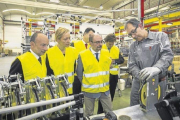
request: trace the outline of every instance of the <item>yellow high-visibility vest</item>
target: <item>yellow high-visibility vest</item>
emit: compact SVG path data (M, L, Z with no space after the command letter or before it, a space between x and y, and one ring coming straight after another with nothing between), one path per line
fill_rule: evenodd
M79 41L74 42L74 46L76 49L78 55L81 51L86 50L86 48L82 40L77 40ZM87 47L88 50L90 46L90 45L88 42Z
M35 78L39 77L41 78L46 77L46 76L47 71L45 63L45 59L41 57L41 64L33 54L29 52L27 52L22 55L17 57L20 61L22 66L22 67L24 78L25 81Z
M94 93L105 92L109 90L109 72L110 68L111 60L109 53L107 50L103 49L100 52L100 57L99 62L97 61L95 57L89 49L86 50L81 52L80 51L80 55L82 60L84 70L83 73L82 87L82 91L90 93Z
M69 86L68 93L71 94L73 93L72 88L72 84L74 81L74 64L77 57L75 48L73 47L67 47L65 51L65 57L63 54L60 49L56 46L55 46L51 48L47 51L47 52L49 63L50 66L53 71L55 76L62 74L67 74L68 76L68 80L70 84Z
M114 46L110 49L109 54L110 52L110 57L113 59L119 59L119 51L118 47L117 47L113 45ZM116 66L112 66L114 67L110 69L110 73L113 75L118 75L119 66L118 65L114 65ZM105 49L109 50L108 49L107 47L106 44L103 44L102 48Z

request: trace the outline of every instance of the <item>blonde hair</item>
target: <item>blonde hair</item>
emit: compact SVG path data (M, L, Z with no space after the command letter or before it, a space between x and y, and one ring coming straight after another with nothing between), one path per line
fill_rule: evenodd
M69 30L65 28L60 27L56 30L55 35L55 39L56 41L61 39L63 35L64 34L68 32L69 32Z

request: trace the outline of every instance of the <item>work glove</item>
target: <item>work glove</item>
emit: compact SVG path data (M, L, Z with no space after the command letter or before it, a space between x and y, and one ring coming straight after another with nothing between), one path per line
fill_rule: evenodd
M158 75L161 71L159 68L155 67L148 67L143 69L139 72L140 80L146 80L146 81L153 77L153 76Z

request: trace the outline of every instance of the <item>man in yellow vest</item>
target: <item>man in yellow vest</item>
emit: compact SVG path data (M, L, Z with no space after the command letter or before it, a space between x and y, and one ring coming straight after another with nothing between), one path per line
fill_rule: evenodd
M81 89L84 94L85 112L84 116L87 117L93 115L95 102L95 99L99 99L101 101L104 111L110 111L112 110L112 106L111 101L109 89L109 72L111 64L111 60L110 55L108 50L102 49L101 50L102 46L103 40L101 36L99 35L90 35L89 40L91 47L88 49L81 52L80 52L78 60L77 71L77 75L82 84Z
M46 77L46 71L47 73L45 62L45 60L42 55L47 51L49 43L47 36L42 33L34 33L31 38L30 41L30 46L31 44L30 50L22 55L18 56L12 64L9 73L9 75L13 75L18 73L22 75L21 79L22 77L23 82L30 79L36 78L37 76L41 78Z
M83 35L83 40L78 40L72 43L71 42L71 46L75 47L77 52L78 55L81 51L88 49L90 47L89 42L89 35L93 35L95 32L96 31L92 28L86 28ZM73 94L79 94L81 91L81 84L76 74L75 76L73 86Z
M109 80L110 89L111 101L113 101L114 96L116 87L118 80L118 74L119 68L119 64L122 64L124 62L124 58L121 55L118 47L115 46L114 43L116 40L116 36L113 34L108 34L105 38L105 40L104 38L106 44L103 44L102 48L108 50L110 54L110 56L113 61L113 68L110 69L110 82ZM103 113L103 109L101 103L99 102L98 110L98 114Z

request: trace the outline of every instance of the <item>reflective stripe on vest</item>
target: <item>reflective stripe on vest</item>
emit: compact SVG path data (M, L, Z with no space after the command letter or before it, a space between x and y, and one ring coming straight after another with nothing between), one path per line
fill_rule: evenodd
M72 88L72 84L69 84L69 88Z
M84 88L98 88L103 87L110 84L108 83L110 82L105 82L107 83L104 83L96 85L90 85L82 84Z
M87 74L85 74L83 75L87 78L90 77L95 77L99 75L105 75L109 74L109 71L102 71L100 72Z
M109 70L111 71L118 71L118 68L113 68L111 69Z
M74 72L69 72L71 73L66 73L68 76L69 77L74 75Z

